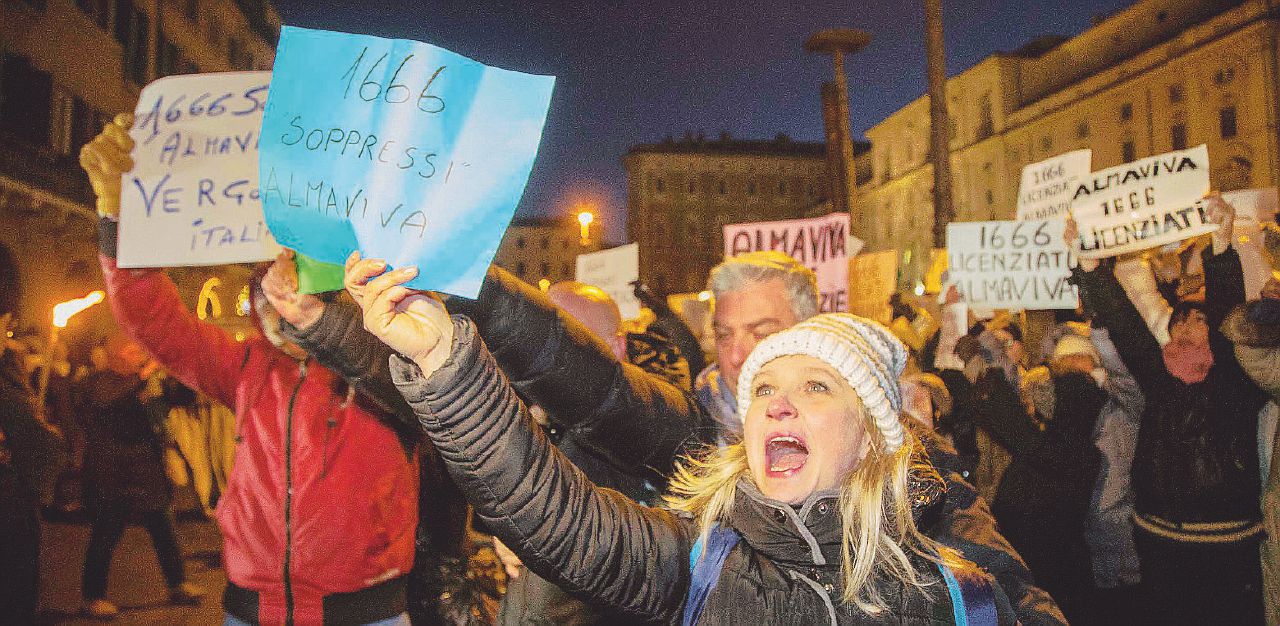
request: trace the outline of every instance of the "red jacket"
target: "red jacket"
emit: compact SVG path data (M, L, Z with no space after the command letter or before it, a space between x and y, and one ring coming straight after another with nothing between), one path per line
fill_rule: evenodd
M299 364L259 337L238 343L217 327L197 320L183 305L173 283L163 271L118 269L113 259L103 255L101 261L110 302L118 323L180 381L235 409L238 440L230 481L216 509L225 544L223 557L228 579L237 587L257 593L258 617L262 624L323 622L324 596L363 590L407 574L413 564L418 492L416 454L405 449L395 432L352 400L344 380L313 361Z

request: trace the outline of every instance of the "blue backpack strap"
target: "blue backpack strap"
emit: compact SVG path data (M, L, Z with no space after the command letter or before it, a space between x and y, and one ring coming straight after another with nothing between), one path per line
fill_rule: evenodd
M709 593L717 584L723 565L732 550L742 538L734 529L717 525L712 526L704 539L701 535L694 544L690 554L691 580L682 621L682 626L693 626L697 622Z
M988 578L975 569L968 569L957 572L940 563L939 569L947 585L952 603L954 620L957 626L995 626L998 622L994 591Z

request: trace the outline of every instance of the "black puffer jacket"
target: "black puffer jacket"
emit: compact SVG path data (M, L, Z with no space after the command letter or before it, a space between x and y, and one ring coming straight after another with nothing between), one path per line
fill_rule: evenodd
M500 269L492 268L477 300L450 298L449 310L477 317L476 327L504 373L518 390L553 414L561 430L595 458L608 463L612 471L664 482L678 456L714 439L714 422L691 394L632 364L618 363L606 346L579 323L558 311L543 294ZM932 433L916 431L931 460L949 486L938 514L921 521L920 528L930 537L962 552L964 556L995 576L1015 606L1019 619L1028 626L1049 626L1067 623L1052 598L1033 583L1032 575L1022 559L999 532L987 504L964 478L965 465L948 444ZM302 340L303 345L324 363L335 362L334 369L350 376L380 397L399 396L387 375L387 365L370 358L386 348L361 328L358 310L350 305L327 307L323 319L314 326L329 329Z
M1234 248L1216 256L1206 248L1203 263L1205 274L1205 312L1214 364L1203 381L1190 385L1170 374L1164 364L1161 349L1112 272L1102 268L1091 272L1075 271L1085 306L1095 315L1095 323L1110 329L1110 336L1124 362L1138 382L1146 399L1133 466L1133 479L1138 528L1174 540L1192 542L1261 533L1259 504L1260 483L1256 447L1257 414L1268 397L1243 371L1220 327L1231 308L1245 300L1241 263Z
M657 623L679 623L690 582L689 559L696 531L692 521L665 510L643 507L610 490L596 487L531 425L527 413L466 318L455 318L453 355L429 380L409 361L393 357L391 373L482 520L537 573L594 600ZM951 601L941 585L930 596L884 584L881 589L892 608L888 613L871 617L840 601L839 553L841 528L835 492L816 493L799 509L766 498L746 483L740 483L733 514L727 523L744 537L729 555L701 615L700 624L770 623L775 624L842 624L952 624ZM996 584L996 599L1002 623L1014 623L1013 613ZM928 564L919 563L920 570L929 576Z
M637 478L663 485L678 455L689 447L711 442L711 424L687 386L674 385L664 376L614 358L606 345L586 328L553 305L542 292L495 266L490 269L477 300L451 298L448 302L449 311L470 317L517 393L546 408L562 449L599 485L620 488Z

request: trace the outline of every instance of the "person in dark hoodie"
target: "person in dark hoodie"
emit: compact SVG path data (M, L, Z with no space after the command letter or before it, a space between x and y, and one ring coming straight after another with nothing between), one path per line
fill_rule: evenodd
M1220 226L1203 255L1205 302L1181 301L1175 305L1168 325L1171 340L1162 350L1110 268L1100 268L1098 260L1082 259L1074 274L1084 304L1098 326L1109 328L1111 340L1146 397L1132 472L1135 497L1135 536L1151 622L1167 624L1260 624L1263 620L1259 547L1264 532L1259 505L1260 483L1256 446L1258 413L1268 397L1244 372L1220 326L1230 310L1245 300L1242 266L1232 243L1235 208L1214 193L1204 199L1209 218ZM1066 241L1076 241L1078 232L1074 220L1067 223Z

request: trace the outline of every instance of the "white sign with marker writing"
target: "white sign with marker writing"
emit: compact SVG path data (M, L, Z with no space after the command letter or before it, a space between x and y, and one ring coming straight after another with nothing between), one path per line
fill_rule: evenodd
M1072 212L1079 228L1078 254L1086 258L1103 258L1156 247L1215 231L1219 227L1210 221L1201 199L1210 189L1208 152L1206 146L1202 146L1141 159L1127 164L1092 173L1077 184L1071 200Z
M576 262L576 278L578 282L598 287L612 297L618 307L623 319L635 319L639 314L641 306L634 294L633 282L639 279L639 259L638 244L632 243L606 250L578 255Z
M259 195L258 156L259 135L271 72L234 72L164 77L146 86L141 93L130 135L135 141L133 170L122 175L122 184L118 262L121 267L190 266L262 261L273 258L279 249L265 223Z
M947 229L948 272L966 302L976 308L1009 309L1075 309L1078 303L1076 288L1067 281L1071 273L1072 259L1063 236L1065 221L1061 219L1044 220L968 222L952 222Z
M1084 149L1062 154L1040 162L1027 165L1022 170L1017 209L1018 220L1043 219L1065 216L1071 206L1071 199L1079 182L1090 174L1092 150Z

